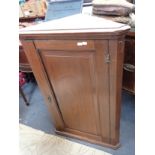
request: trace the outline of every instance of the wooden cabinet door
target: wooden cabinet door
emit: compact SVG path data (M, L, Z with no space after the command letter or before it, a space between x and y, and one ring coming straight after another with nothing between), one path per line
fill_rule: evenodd
M54 90L55 96L63 118L65 124L67 128L75 129L77 130L94 134L97 134L98 118L98 114L96 110L95 112L96 96L94 82L94 78L95 73L94 66L94 52L90 51L79 52L73 51L69 52L65 51L57 51L59 52L51 51L42 51L42 56L48 76L51 84Z
M103 138L107 140L109 135L109 119L108 90L108 66L104 60L105 54L107 51L107 41L95 41L87 42L87 46L82 46L84 47L74 45L75 41L70 41L63 43L59 41L55 41L53 45L51 42L46 41L46 46L44 41L43 45L41 40L40 42L35 42L36 48L40 49L38 50L42 61L49 81L52 89L55 95L56 100L64 123L65 129L63 130L78 131L83 133L95 135L100 137L100 141ZM57 45L62 44L63 44L63 47Z

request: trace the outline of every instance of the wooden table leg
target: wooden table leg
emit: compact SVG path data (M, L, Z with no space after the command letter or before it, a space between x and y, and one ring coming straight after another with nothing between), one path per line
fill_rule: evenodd
M29 103L26 97L25 96L25 95L20 85L19 88L20 93L24 100L27 106L29 105Z

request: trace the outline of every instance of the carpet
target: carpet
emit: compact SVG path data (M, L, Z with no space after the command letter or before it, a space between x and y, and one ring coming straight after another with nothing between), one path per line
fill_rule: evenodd
M30 127L22 124L20 124L19 127L19 133L20 139L19 137L20 142L19 145L20 155L113 155L100 150L86 146L82 144L76 143L69 140L68 140L64 137L48 134L44 132Z

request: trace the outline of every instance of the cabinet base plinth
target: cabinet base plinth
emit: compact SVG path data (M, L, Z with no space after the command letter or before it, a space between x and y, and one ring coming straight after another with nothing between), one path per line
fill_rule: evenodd
M113 149L117 149L121 146L120 143L118 143L115 145L109 144L101 141L97 141L93 139L87 138L89 137L84 137L79 135L75 135L75 134L63 131L60 131L56 130L55 132L59 135L65 136L78 139L81 140L94 144L100 145L104 147L108 147Z

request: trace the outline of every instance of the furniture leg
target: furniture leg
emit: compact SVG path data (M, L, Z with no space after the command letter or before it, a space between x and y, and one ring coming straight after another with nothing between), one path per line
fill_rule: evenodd
M20 93L24 100L27 106L29 105L29 103L26 97L25 96L25 95L20 85L19 88Z

